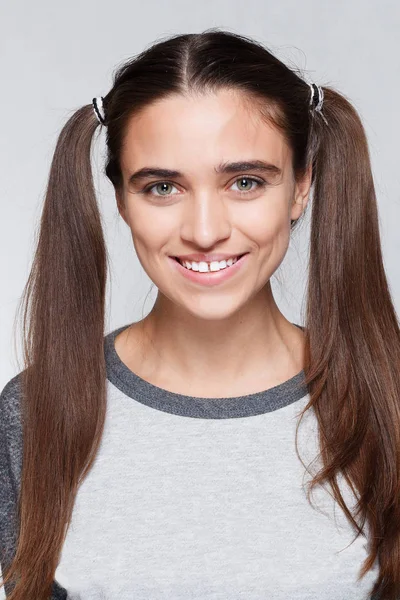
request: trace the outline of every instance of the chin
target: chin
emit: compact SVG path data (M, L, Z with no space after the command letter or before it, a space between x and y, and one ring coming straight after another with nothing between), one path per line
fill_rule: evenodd
M180 301L179 306L188 313L194 317L206 321L222 321L230 318L242 308L242 304L239 299L235 302L232 296L219 298L215 297L204 298L200 298L195 302L193 298L192 301L187 303Z

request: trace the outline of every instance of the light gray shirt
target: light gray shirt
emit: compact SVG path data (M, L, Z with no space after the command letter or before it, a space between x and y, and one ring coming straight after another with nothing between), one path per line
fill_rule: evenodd
M285 382L262 392L234 398L195 398L166 391L140 378L121 361L115 350L114 338L127 324L106 335L104 344L107 369L107 413L104 433L94 466L78 491L71 522L56 572L52 599L75 600L369 600L372 585L377 576L378 565L358 582L356 577L367 554L367 539L361 535L352 543L355 532L327 489L317 488L313 496L314 509L306 499L306 483L311 478L297 456L295 448L295 429L299 414L309 400L303 371ZM15 528L11 525L19 484L22 457L19 374L7 383L0 397L0 548L9 558L15 549ZM299 454L313 473L319 468L317 422L313 409L307 411L299 430ZM354 506L355 499L342 480L341 489L350 507Z

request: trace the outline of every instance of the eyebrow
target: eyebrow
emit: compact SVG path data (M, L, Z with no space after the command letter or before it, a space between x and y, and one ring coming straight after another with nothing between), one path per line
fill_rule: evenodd
M260 160L252 160L248 161L226 162L219 165L214 170L216 174L229 173L227 174L251 171L267 173L272 176L277 176L282 174L282 169L271 163ZM129 178L128 183L133 184L141 180L154 177L166 178L179 177L185 176L180 171L154 167L144 167L139 170L134 172Z

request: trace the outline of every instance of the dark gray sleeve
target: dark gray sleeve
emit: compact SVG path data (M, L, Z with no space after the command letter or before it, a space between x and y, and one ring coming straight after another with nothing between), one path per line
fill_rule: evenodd
M17 504L20 485L22 462L22 426L20 409L21 405L21 374L18 374L7 383L0 395L0 566L9 565L15 553L17 536ZM54 580L51 600L68 600L67 591ZM1 590L1 595L7 597L11 592L12 586L8 582Z

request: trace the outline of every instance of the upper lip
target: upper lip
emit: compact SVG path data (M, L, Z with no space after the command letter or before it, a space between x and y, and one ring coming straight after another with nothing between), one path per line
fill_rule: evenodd
M204 254L200 253L195 253L183 255L178 255L174 257L182 260L192 261L199 262L206 262L219 261L226 260L230 258L234 258L246 254L242 252L237 253L232 253L228 254L226 253Z

